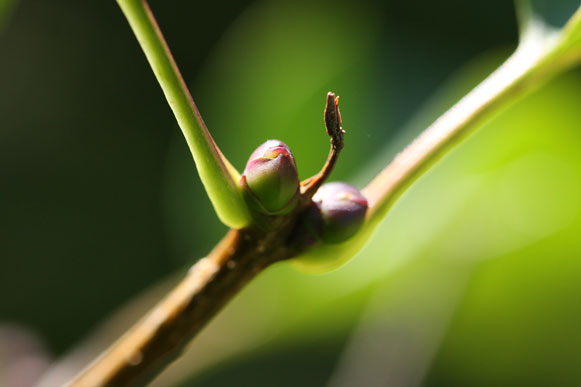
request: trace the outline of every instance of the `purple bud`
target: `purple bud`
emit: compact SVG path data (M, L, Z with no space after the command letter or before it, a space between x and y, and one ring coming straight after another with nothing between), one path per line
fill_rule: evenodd
M289 212L293 209L299 194L299 183L296 165L293 155L287 145L280 141L276 140L268 140L253 152L248 161L242 178L241 185L246 186L249 192L263 211L269 214L281 214Z
M341 182L326 183L319 189L313 197L313 201L317 206L321 215L321 224L318 226L320 238L324 243L339 243L344 241L356 234L364 222L366 212L368 207L368 203L366 199L357 188L349 184Z

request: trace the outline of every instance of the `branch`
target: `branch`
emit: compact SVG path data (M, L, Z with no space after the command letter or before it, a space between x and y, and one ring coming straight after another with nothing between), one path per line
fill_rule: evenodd
M494 72L439 118L388 164L362 191L370 203L370 210L367 215L369 227L374 227L385 214L391 205L406 188L441 156L452 149L458 142L495 114L533 89L544 84L552 78L581 60L581 50L578 46L568 50L567 37L551 30L537 19L524 26L520 44L512 55Z
M182 281L144 317L70 383L71 386L119 386L142 385L162 371L169 363L179 356L190 339L246 284L257 274L274 262L291 257L296 253L293 249L285 246L286 234L274 233L263 235L260 231L253 229L231 230L207 257L197 262ZM275 225L288 229L287 219L282 219Z
M561 31L556 31L549 28L536 18L522 28L521 41L515 52L492 74L439 118L388 164L362 191L369 203L369 207L364 225L357 235L343 243L334 245L318 244L294 259L295 265L304 271L314 273L321 273L337 268L355 255L364 245L396 199L440 157L451 150L460 140L477 128L485 121L534 88L542 85L555 76L581 61L581 6Z
M238 187L240 175L220 151L209 132L195 104L155 19L145 0L117 0L141 46L173 112L184 135L194 159L201 180L215 209L218 216L223 223L233 228L242 228L251 223L251 215Z
M329 92L327 96L327 102L324 114L327 133L331 138L331 148L326 162L320 172L302 182L301 183L301 194L306 200L310 200L319 188L330 175L344 145L343 139L345 131L341 128L341 118L338 105L339 103L339 97L336 97L334 93Z

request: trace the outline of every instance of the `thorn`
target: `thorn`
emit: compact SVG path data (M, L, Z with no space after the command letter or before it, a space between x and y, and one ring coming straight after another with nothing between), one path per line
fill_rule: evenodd
M338 105L340 99L332 92L327 93L327 102L324 112L324 116L327 134L331 137L331 149L327 161L319 173L301 182L301 193L305 201L309 201L322 184L329 176L338 158L338 156L344 145L343 140L345 131L341 128L341 117Z
M341 126L342 122L340 113L339 108L339 97L330 91L327 96L327 103L324 114L325 118L325 122L327 134L331 137L331 141L334 149L341 149L343 146L343 134L345 133Z

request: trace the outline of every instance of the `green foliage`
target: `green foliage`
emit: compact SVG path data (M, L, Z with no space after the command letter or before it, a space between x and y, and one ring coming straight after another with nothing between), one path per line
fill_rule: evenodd
M17 1L18 0L0 0L0 33L1 33L5 23L8 21L16 5Z
M566 57L566 60L577 61L581 55L581 6L564 27L562 35L559 44L562 55Z

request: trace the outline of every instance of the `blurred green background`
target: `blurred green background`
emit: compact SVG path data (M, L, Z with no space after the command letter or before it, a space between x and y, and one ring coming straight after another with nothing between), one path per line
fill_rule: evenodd
M400 199L361 254L339 270L320 276L304 275L286 262L270 268L238 296L193 343L185 355L153 383L160 386L581 386L581 152L581 72L577 67L505 109L441 161ZM58 385L77 371L152 304L188 265L208 252L227 229L218 221L201 186L184 140L136 41L114 1L0 1L0 340L0 386L28 386L46 371L42 386ZM282 139L293 149L302 178L318 171L329 149L321 117L327 90L339 94L347 144L332 178L363 185L435 118L496 67L516 45L517 33L513 5L509 1L466 2L461 0L364 2L282 1L199 2L154 0L150 3L203 116L222 150L240 170L255 146L269 138ZM579 1L540 1L534 3L548 21L559 26L579 5Z

